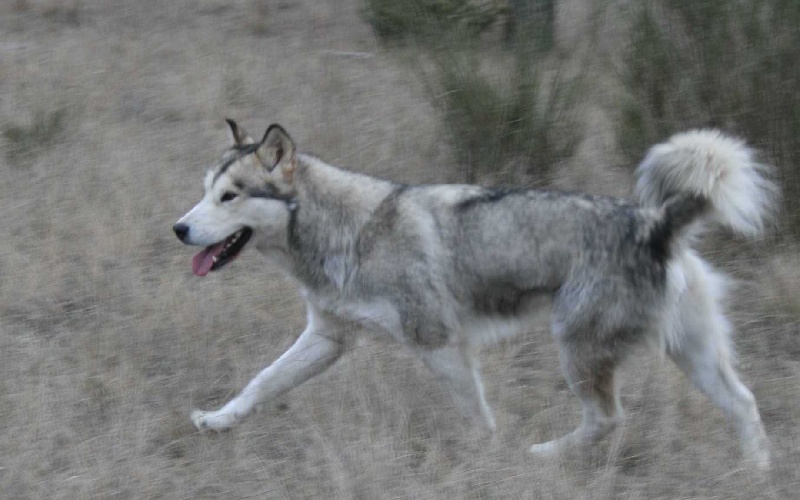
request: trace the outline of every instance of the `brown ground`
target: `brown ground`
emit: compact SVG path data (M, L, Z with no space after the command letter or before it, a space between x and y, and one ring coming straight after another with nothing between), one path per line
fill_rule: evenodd
M235 117L257 134L271 121L284 123L300 145L331 162L405 182L451 181L461 179L442 139L438 119L410 71L378 45L357 14L358 1L100 0L95 1L9 0L0 6L0 125L8 133L36 122L44 124L21 138L2 141L0 202L3 224L0 246L0 490L2 498L436 498L800 498L800 337L798 333L800 260L789 248L763 250L763 245L738 242L722 265L738 278L733 310L743 375L758 399L774 449L774 469L767 479L749 474L740 461L734 434L722 417L665 362L645 356L623 371L624 402L629 418L622 433L596 447L590 455L538 461L524 452L528 444L555 437L578 423L579 408L560 375L544 322L527 335L485 351L488 397L498 412L499 436L491 443L475 441L421 364L393 346L368 341L322 377L271 404L236 430L222 435L201 435L191 428L187 414L192 407L216 408L292 342L304 323L296 290L273 269L254 272L262 260L250 252L224 272L200 280L190 274L190 250L177 243L169 226L200 197L202 173L225 145L222 117ZM608 100L600 95L587 114L589 140L556 182L601 193L626 193L629 172L597 166L613 156L613 139L601 125ZM61 109L63 130L45 127ZM576 38L574 26L565 26L562 44ZM336 51L372 53L372 58L351 57ZM580 0L565 5L579 10Z

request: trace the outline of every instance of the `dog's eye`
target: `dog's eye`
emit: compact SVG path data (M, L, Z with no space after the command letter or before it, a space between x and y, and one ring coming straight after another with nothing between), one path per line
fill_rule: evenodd
M230 201L234 199L238 196L236 193L230 191L226 191L222 196L220 200L222 203Z

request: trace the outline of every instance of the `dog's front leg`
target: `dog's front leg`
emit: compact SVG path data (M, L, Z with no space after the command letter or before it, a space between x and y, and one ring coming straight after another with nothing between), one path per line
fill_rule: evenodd
M493 434L496 428L494 416L491 409L486 401L480 371L478 354L472 347L465 345L454 345L422 352L422 359L425 364L444 384L449 390L457 407L464 417L483 428L489 434Z
M217 411L204 412L198 409L191 412L191 421L200 430L209 429L217 431L226 430L240 422L243 418L252 413L258 404L271 399L301 384L312 377L321 373L338 359L344 351L345 344L341 328L331 328L331 323L324 320L309 307L309 322L305 330L291 347L279 358L250 381L241 393Z

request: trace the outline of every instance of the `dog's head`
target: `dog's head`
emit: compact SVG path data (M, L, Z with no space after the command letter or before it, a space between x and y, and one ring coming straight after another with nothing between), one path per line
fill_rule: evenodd
M192 269L197 276L205 276L209 271L219 269L236 257L249 242L265 248L285 245L292 212L295 208L293 176L297 162L295 144L283 128L276 124L270 125L261 141L257 142L232 120L227 120L231 145L220 161L206 176L204 184L205 192L202 200L172 227L182 243L206 247L193 258Z

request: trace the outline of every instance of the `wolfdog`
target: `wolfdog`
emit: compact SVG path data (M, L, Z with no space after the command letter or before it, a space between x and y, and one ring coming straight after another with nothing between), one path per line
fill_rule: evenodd
M198 429L224 430L234 426L261 404L323 372L346 351L354 336L363 329L383 332L415 353L448 389L461 413L491 433L496 425L484 394L477 352L483 344L523 329L543 297L551 307L551 328L565 378L582 403L583 423L568 435L531 447L533 453L546 454L602 438L623 419L615 371L635 345L650 345L669 356L699 390L724 412L739 434L745 457L761 469L769 466L769 446L754 398L735 373L729 325L721 307L726 282L691 246L704 228L714 222L744 236L755 236L765 228L778 195L768 167L756 162L754 152L742 142L711 129L681 133L652 148L637 169L636 202L599 196L533 189L492 189L468 185L404 185L341 169L297 151L294 142L281 126L273 123L259 142L228 119L231 146L205 178L203 199L172 227L182 243L205 247L192 260L192 271L200 277L226 266L248 245L275 262L298 282L306 302L307 326L291 348L257 375L238 395L217 411L192 411L191 420Z

